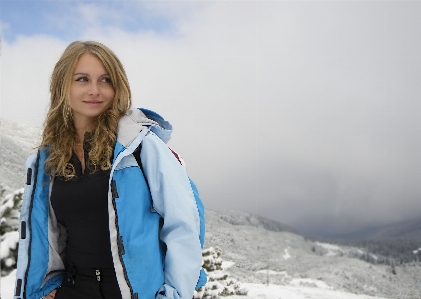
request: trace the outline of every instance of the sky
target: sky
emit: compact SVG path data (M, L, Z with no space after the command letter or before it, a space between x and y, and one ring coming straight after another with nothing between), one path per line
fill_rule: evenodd
M1 52L1 117L34 126L42 126L49 100L49 81L54 65L67 45L74 40L96 40L110 47L124 64L132 90L134 106L155 110L174 125L174 133L169 145L181 154L186 161L188 173L198 186L206 207L215 210L237 210L264 216L289 225L303 232L326 235L344 233L421 218L421 83L421 1L44 1L0 0Z

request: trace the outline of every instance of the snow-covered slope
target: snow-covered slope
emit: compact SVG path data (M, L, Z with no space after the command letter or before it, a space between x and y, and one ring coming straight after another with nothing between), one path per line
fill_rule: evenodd
M418 282L418 277L421 277L421 268L412 266L396 266L394 275L392 266L380 265L373 265L354 257L364 252L357 248L340 246L310 241L299 235L284 231L270 231L261 227L246 225L234 225L224 220L226 212L206 211L207 231L205 246L219 247L222 251L221 258L234 264L228 269L232 276L241 282L263 284L267 283L290 287L311 288L322 290L337 291L388 298L421 298L421 287ZM236 213L237 218L250 217L243 213ZM334 297L323 297L311 296L307 298L336 298Z
M0 157L0 183L8 190L15 190L23 187L25 168L25 163L26 159L29 155L39 143L41 130L38 128L31 127L15 123L1 118L0 129L0 140L1 144Z

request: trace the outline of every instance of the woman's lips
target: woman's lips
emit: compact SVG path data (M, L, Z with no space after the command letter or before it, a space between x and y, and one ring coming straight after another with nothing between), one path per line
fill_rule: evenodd
M83 101L84 103L92 105L97 105L102 103L102 101Z

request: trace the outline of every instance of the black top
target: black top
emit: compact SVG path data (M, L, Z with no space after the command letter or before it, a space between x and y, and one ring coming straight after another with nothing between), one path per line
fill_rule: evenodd
M108 194L109 178L110 172L99 169L94 172L86 163L85 173L82 173L81 163L74 152L70 162L74 165L76 173L76 178L70 180L66 180L59 176L55 177L51 195L51 202L57 218L58 222L67 228L68 235L66 249L66 254L67 260L73 262L77 267L84 268L113 268L109 234L108 207ZM85 157L88 157L88 152L85 145Z

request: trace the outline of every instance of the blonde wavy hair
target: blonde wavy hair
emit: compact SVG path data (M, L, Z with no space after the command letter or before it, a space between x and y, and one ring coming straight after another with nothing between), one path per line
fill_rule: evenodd
M62 176L68 179L75 177L75 168L70 162L76 138L76 132L74 127L70 105L70 89L73 73L80 56L85 53L89 53L95 56L102 62L110 77L115 93L111 106L97 118L97 122L87 141L89 145L89 157L86 164L95 169L108 170L111 166L111 160L113 156L113 150L116 140L116 133L119 118L124 115L131 106L131 93L128 81L123 66L115 54L107 47L100 43L92 41L81 42L76 40L67 47L56 64L51 77L50 88L50 105L44 125L40 147L45 147L49 154L45 166L47 173Z

